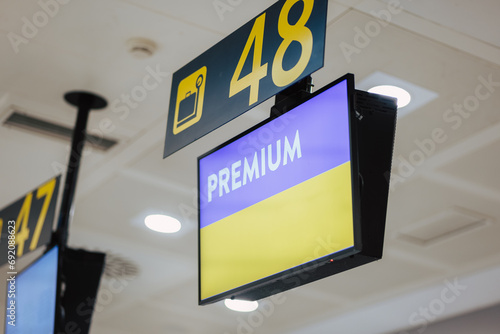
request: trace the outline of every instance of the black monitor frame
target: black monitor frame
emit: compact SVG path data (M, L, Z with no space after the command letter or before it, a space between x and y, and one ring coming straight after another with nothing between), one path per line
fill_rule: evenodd
M200 239L200 218L198 232L198 278L199 304L203 305L219 301L226 298L248 300L258 300L359 266L382 258L391 165L394 142L397 106L394 98L357 90L354 87L354 74L347 74L291 106L287 106L286 110L291 110L295 107L313 98L342 81L347 80L350 136L352 194L354 233L354 247L322 257L294 268L289 269L205 299L201 300ZM198 190L200 183L200 160L282 115L271 117L202 155L198 159ZM198 192L198 217L200 217L200 196Z

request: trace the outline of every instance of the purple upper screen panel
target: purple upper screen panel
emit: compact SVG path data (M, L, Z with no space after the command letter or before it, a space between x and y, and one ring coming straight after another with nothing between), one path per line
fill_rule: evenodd
M329 170L350 161L348 88L346 79L320 93L302 104L199 160L200 229Z

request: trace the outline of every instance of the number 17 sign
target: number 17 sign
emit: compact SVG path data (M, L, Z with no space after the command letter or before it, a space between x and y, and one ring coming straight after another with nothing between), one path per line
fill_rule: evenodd
M164 158L226 123L276 94L288 86L323 67L327 8L327 0L281 0L180 69L173 74L164 151Z

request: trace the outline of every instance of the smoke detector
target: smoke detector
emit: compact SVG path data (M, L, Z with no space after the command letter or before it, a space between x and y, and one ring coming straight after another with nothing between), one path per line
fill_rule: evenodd
M153 41L149 39L143 38L132 38L127 41L127 47L129 52L134 58L141 59L148 58L152 56L156 52L157 48L157 44Z

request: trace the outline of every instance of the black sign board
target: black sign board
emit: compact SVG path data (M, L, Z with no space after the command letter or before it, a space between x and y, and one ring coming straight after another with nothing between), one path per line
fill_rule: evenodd
M327 0L281 0L173 74L164 152L164 158L203 136L278 93L286 87L323 67L327 8Z
M60 176L57 176L22 197L0 211L0 228L1 232L0 247L0 266L12 260L14 262L25 254L47 244L51 241L52 231L52 227L55 216L55 212L60 180Z

